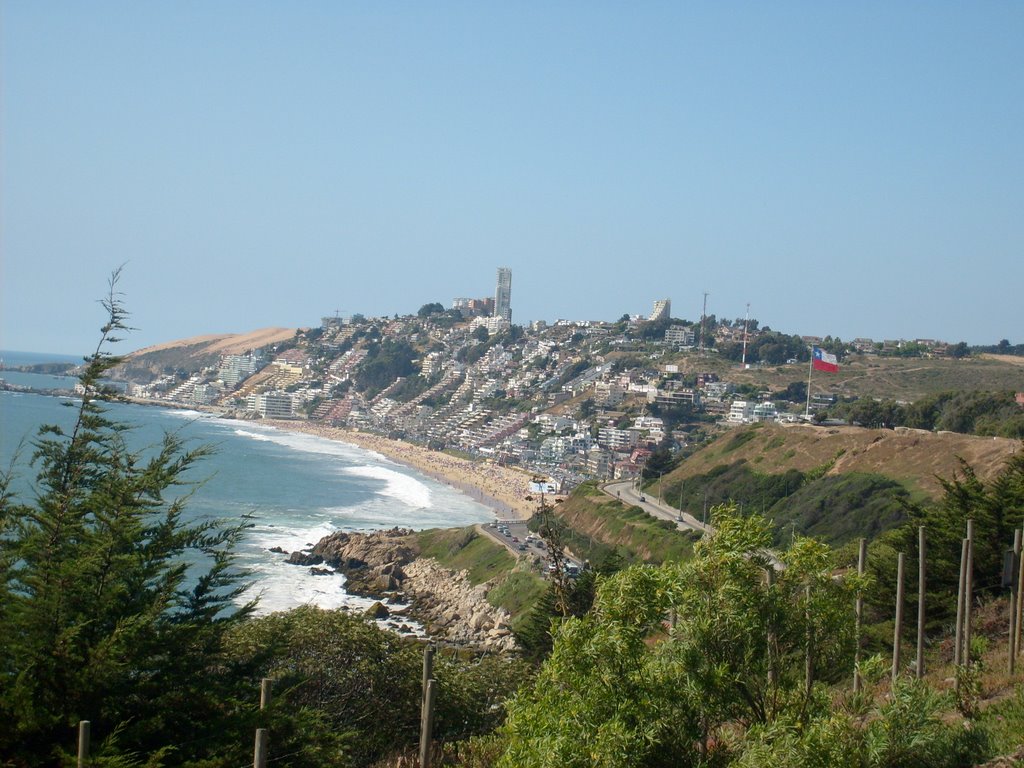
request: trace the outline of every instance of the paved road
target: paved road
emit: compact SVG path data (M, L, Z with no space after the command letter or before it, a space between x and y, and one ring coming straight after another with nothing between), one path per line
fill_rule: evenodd
M491 524L479 524L476 529L490 538L507 549L516 557L535 557L546 558L547 552L543 542L536 538L528 543L526 539L530 532L527 528L525 521L516 521L506 520L501 523L508 528L509 534L507 537ZM520 549L521 544L526 549Z
M476 529L497 543L503 546L515 557L525 557L532 561L539 561L542 565L548 561L549 555L546 543L539 536L533 535L530 541L526 540L530 532L527 528L525 521L503 520L499 523L508 529L508 536L498 530L497 525L487 524L477 524ZM569 554L563 553L566 562L574 565L578 568L583 568L582 560ZM519 549L522 545L526 549Z
M689 513L682 512L652 497L647 493L641 494L634 489L632 481L606 483L602 488L608 495L639 507L654 517L676 522L677 528L684 531L689 530L713 533L713 528L709 525L704 524ZM766 550L762 553L768 558L775 570L781 570L784 566L772 550Z
M674 522L680 530L694 530L700 532L711 531L711 527L706 525L689 513L680 511L669 505L659 501L648 493L642 494L636 491L632 481L619 481L605 484L602 488L608 495L641 508L646 512L654 517Z

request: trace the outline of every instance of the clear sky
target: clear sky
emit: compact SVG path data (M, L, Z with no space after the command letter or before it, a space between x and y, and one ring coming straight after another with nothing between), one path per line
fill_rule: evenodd
M624 313L648 314L656 298L671 297L674 317L698 319L705 289L709 312L734 319L746 311L778 331L825 335L1024 343L1024 2L458 2L62 2L2 0L0 26L0 348L72 353L89 350L102 317L97 304L111 268L127 262L122 287L137 330L125 349L205 333L318 324L322 314L409 314L427 302L493 295L497 266L513 269L512 319L615 319Z

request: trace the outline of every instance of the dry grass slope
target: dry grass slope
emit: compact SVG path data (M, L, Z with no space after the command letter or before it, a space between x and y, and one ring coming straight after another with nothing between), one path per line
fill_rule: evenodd
M189 347L201 348L203 353L238 354L270 344L286 341L294 337L296 329L273 327L237 334L213 334L198 336L151 346L136 351L127 356L131 359L144 356L150 353Z
M733 449L740 431L732 430L692 456L665 479L669 482L704 473L717 466L745 459L754 471L776 475L792 468L805 472L833 461L829 475L853 472L881 474L898 481L914 492L936 497L942 492L937 477L950 478L959 468L959 457L968 462L982 479L991 479L1001 468L1005 460L1021 449L1020 441L1002 438L987 438L951 433L932 433L916 430L887 430L852 427L833 427L765 425L754 430L751 438Z
M945 359L902 359L863 355L851 356L843 361L838 374L814 373L811 389L815 392L829 392L846 397L866 397L912 401L927 395L945 391L992 391L1024 389L1024 357L986 354L961 360ZM692 374L705 370L715 371L724 379L740 384L749 384L775 391L783 390L791 382L807 382L808 363L751 368L743 371L735 364L715 357L677 356L669 355L658 362L679 364L681 372Z

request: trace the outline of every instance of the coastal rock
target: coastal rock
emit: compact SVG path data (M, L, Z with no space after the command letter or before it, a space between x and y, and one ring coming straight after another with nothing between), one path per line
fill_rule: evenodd
M311 567L310 570L311 575L316 576L329 576L335 574L332 570L327 568Z
M275 546L268 549L268 551L273 553L280 554L288 554L287 550L286 550L279 546Z
M305 566L314 566L319 565L325 561L322 556L301 551L293 551L285 561L289 564Z
M513 651L517 646L508 625L508 611L491 605L487 600L490 584L471 585L465 571L454 573L429 558L418 558L408 529L395 528L366 534L337 532L319 541L311 552L346 576L345 590L351 594L370 596L380 600L370 611L389 610L383 601L391 602L393 593L400 593L402 601L409 601L408 615L419 620L438 639L454 644L477 646L496 651Z
M372 619L386 619L391 615L389 610L385 605L378 601L368 608L365 613L366 616Z
M325 561L336 567L355 568L367 566L379 568L392 563L401 566L412 561L416 553L409 544L408 538L412 532L407 529L396 528L388 530L364 534L337 532L320 540L312 549L312 553L323 557Z
M410 613L429 626L444 640L454 643L481 646L490 650L511 651L517 647L508 626L509 613L486 602L490 584L471 585L465 571L454 573L431 559L419 559L405 566L405 589L412 599Z

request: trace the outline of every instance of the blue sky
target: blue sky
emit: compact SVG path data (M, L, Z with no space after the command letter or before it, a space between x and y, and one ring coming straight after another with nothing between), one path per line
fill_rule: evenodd
M775 329L808 334L1023 342L1020 293L1024 282L1024 3L704 3L38 2L3 0L0 18L0 348L75 353L89 349L102 316L96 303L112 267L127 262L122 287L136 327L128 348L205 333L315 324L334 311L372 315L415 312L422 303L493 294L496 266L513 268L513 319L615 319L624 313L649 314L654 298L671 297L674 317L696 319L707 289L709 312L732 318L750 313Z

